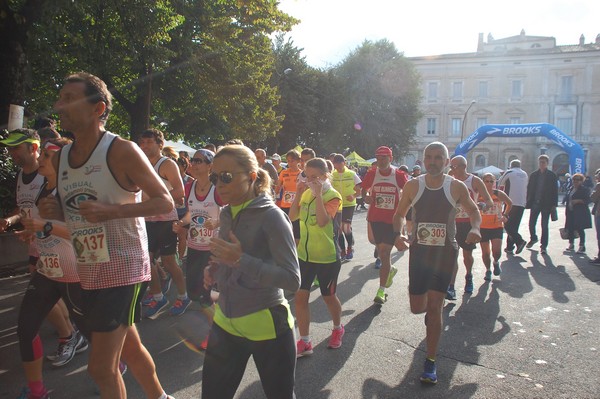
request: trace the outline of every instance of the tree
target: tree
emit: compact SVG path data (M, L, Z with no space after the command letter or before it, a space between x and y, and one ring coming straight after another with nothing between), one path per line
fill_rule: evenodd
M376 148L381 145L390 146L397 157L404 155L414 138L416 125L421 116L419 109L420 92L418 74L410 62L395 48L394 44L384 39L376 42L365 41L345 58L332 72L342 87L342 93L338 100L341 104L340 109L335 114L335 120L328 121L328 128L332 132L331 142L342 143L352 149L361 149L364 154L373 154Z
M117 105L107 127L125 127L123 117L129 117L129 131L135 133L151 125L166 126L166 130L193 143L209 139L224 139L235 136L242 138L264 138L274 135L279 128L278 119L273 109L277 101L276 91L268 84L273 61L268 35L276 30L288 30L296 20L278 10L275 2L267 0L252 1L234 0L132 0L127 2L94 0L78 3L55 0L50 16L52 23L36 24L36 57L34 65L33 105L38 113L49 109L51 102L47 98L67 72L86 70L99 76L109 84Z

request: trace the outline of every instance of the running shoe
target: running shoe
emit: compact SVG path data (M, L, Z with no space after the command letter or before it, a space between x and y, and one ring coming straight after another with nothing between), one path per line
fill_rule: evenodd
M431 359L426 359L425 361L423 374L421 374L420 381L423 383L432 384L436 384L437 382L437 375L435 362L430 360Z
M567 251L574 251L574 244L570 243L568 247L564 250Z
M384 304L387 300L387 295L384 290L380 288L377 292L375 297L373 301L377 304L381 304L380 305Z
M352 260L354 256L354 252L353 248L349 247L347 251L345 256L345 260Z
M345 330L343 325L342 324L340 329L333 329L332 332L328 345L328 348L335 349L337 349L341 347L342 343L342 338L345 334Z
M320 283L318 279L319 278L315 276L315 278L313 282L313 285L316 287L320 287Z
M484 280L487 281L491 281L492 279L492 272L490 270L486 270Z
M538 242L538 239L536 238L532 238L526 245L527 248L532 248L534 244Z
M125 375L128 369L127 365L122 361L119 361L119 371L122 376Z
M161 290L163 294L163 295L167 295L171 287L172 279L170 275L166 275L168 276L166 278L161 280Z
M526 241L524 240L522 240L518 245L517 243L516 250L515 254L520 254L522 252L526 245Z
M586 250L585 246L579 246L578 251L577 249L577 253L581 254L585 254Z
M465 293L470 294L473 292L474 288L473 279L472 275L466 275L465 278Z
M343 250L342 250L340 254L340 258L342 262L346 260L346 258L347 254L345 249Z
M378 257L375 261L375 269L380 269L381 267L382 262L381 261Z
M600 257L597 257L588 261L590 262L588 263L596 265L600 265Z
M169 303L168 299L164 295L162 301L153 300L149 305L143 309L143 318L156 319L161 312Z
M448 287L447 292L446 299L451 300L456 300L456 292L454 288L455 287Z
M56 359L51 364L56 367L60 367L65 365L71 361L75 355L77 346L82 342L80 341L86 339L79 333L75 332L70 339L66 340L59 340L59 346L57 351L57 355Z
M385 287L388 288L393 284L393 279L396 274L397 274L398 270L396 267L392 266L391 265L390 271L387 278Z
M142 306L149 306L150 304L153 300L154 299L152 294L149 291L144 297L142 300Z
M87 339L83 336L79 330L77 330L76 333L80 338L78 338L78 342L77 346L75 350L75 354L78 354L83 352L87 350L88 348L88 343ZM53 354L46 355L46 359L53 362L57 360L59 356L59 352L57 349L57 352ZM59 349L60 347L60 342L59 344Z
M505 248L504 251L507 255L514 255L513 249L511 249Z
M540 250L540 254L542 255L546 255L547 253L547 249L545 247L541 247Z
M23 387L21 392L17 399L49 399L49 394L45 388L41 395L36 395L32 394L29 388L30 387Z
M297 341L297 358L304 357L304 356L313 355L313 350L312 343L310 340L308 343L301 339Z
M208 342L209 337L208 336L200 343L199 348L201 351L205 351L207 350Z
M191 303L191 299L187 298L182 300L183 299L177 299L174 304L170 311L172 316L177 316L182 315Z
M495 276L499 276L501 273L501 267L499 261L494 261L493 264L493 273Z

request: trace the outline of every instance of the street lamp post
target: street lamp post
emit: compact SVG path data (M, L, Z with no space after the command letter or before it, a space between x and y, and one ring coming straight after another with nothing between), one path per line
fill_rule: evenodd
M469 106L465 112L463 117L461 129L461 142L463 141L464 133L466 122L467 115L472 106L476 103L476 100L472 100Z

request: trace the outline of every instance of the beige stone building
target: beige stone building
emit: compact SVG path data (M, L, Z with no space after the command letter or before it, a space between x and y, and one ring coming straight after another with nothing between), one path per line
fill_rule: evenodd
M583 146L588 175L600 167L600 34L590 44L581 36L578 44L557 46L554 37L527 36L523 30L520 35L501 39L494 39L490 34L485 42L483 33L479 34L477 51L472 53L450 54L409 58L421 74L423 95L421 109L424 115L417 126L416 143L410 150L410 154L401 161L409 166L420 162L424 146L433 141L440 141L446 144L452 152L459 143L484 124L551 123ZM524 138L487 138L468 153L469 170L473 171L493 164L504 170L512 159L519 158L522 162L522 168L528 172L537 169L537 156L543 153L549 155L552 170L562 175L568 171L568 155L553 141L544 137Z

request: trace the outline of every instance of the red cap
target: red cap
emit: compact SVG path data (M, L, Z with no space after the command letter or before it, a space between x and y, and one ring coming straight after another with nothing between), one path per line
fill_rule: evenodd
M391 159L392 157L392 149L386 146L381 146L376 150L375 155L378 156L389 156Z

